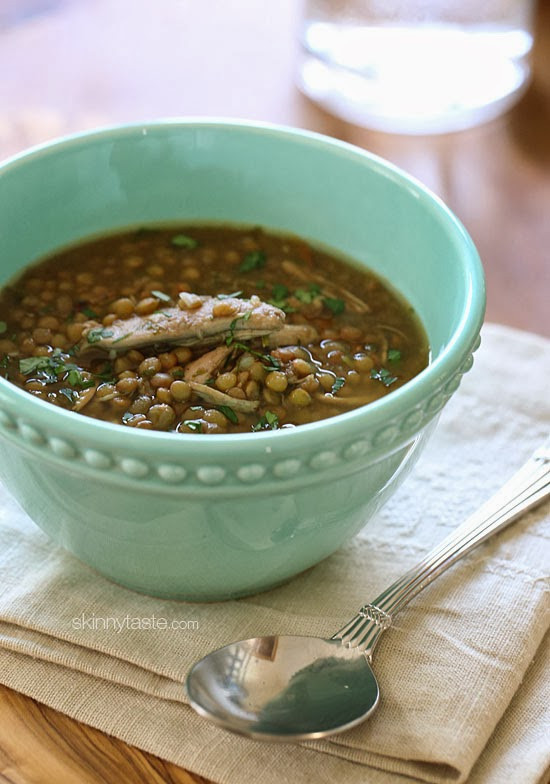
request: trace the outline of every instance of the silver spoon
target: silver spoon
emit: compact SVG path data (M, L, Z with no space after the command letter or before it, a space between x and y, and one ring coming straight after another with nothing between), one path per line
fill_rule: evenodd
M379 702L379 687L370 665L374 649L383 631L391 626L393 618L414 596L458 559L545 499L550 492L550 445L538 451L497 493L417 565L378 596L329 639L301 636L263 636L229 644L209 654L193 666L187 678L186 687L191 705L200 715L229 730L258 739L287 741L319 738L344 731L362 722L373 712Z

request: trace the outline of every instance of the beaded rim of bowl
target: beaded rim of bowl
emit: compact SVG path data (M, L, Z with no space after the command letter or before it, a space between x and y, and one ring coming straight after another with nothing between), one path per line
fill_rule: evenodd
M9 411L7 407L0 407L0 432L12 442L20 441L25 448L35 453L46 453L57 462L69 464L73 470L78 465L85 469L132 482L137 481L161 488L178 487L201 490L223 487L252 488L259 485L264 490L267 483L302 481L309 475L310 480L322 479L326 471L348 473L356 463L363 462L365 456L391 451L423 429L442 409L460 385L462 376L470 370L473 364L473 354L481 344L479 336L456 371L448 375L423 403L410 406L399 415L353 440L345 439L335 440L333 448L320 451L305 447L298 457L276 458L267 449L261 457L245 464L237 463L228 468L211 461L200 464L196 462L196 455L190 455L180 462L151 459L77 444L74 440L57 434L47 434L40 427Z

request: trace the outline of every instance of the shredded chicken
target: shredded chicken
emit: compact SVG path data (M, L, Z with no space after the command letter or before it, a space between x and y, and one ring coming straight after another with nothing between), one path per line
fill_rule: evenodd
M117 352L162 343L171 343L182 346L196 346L220 343L227 339L246 340L271 334L284 326L285 313L278 308L263 302L255 295L249 300L229 297L222 300L216 297L193 295L192 303L187 298L182 298L180 306L162 308L147 316L135 316L125 319L117 319L107 327L92 321L87 323L79 347L81 353L95 349ZM224 315L215 315L221 311Z
M232 350L231 348L224 345L220 345L193 361L187 364L184 371L184 379L187 381L194 381L202 384L214 375L219 369Z
M280 347L294 345L306 345L317 340L318 336L317 330L313 326L307 325L302 325L286 324L279 330L271 334L267 338L267 343L269 347Z
M223 405L231 407L234 411L246 413L250 413L258 408L259 404L259 400L250 400L235 398L211 387L197 382L189 382L191 387L196 394L204 400L215 405Z
M78 398L74 405L72 409L74 411L81 411L94 397L98 387L91 387L79 393Z

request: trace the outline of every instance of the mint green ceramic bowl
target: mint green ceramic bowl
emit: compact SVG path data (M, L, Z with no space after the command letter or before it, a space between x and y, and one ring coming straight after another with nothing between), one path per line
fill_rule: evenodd
M338 250L373 268L403 293L417 311L429 334L434 361L416 378L377 403L327 420L286 431L203 437L137 430L101 422L48 405L0 378L0 469L3 482L31 517L54 540L108 578L144 593L191 600L217 600L253 593L281 583L329 555L360 530L395 489L418 456L442 409L471 365L484 312L484 282L478 254L462 226L436 197L396 168L358 148L308 132L252 123L185 119L119 127L67 138L32 150L4 163L0 170L1 284L38 257L89 235L156 222L212 221L257 224L279 231L289 231Z

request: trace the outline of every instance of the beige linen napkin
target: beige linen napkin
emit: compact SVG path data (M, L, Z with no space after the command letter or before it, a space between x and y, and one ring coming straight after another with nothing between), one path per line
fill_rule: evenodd
M0 496L0 681L71 716L209 778L224 783L338 781L384 784L403 781L533 784L545 781L550 763L550 680L545 661L548 654L550 523L548 505L538 508L468 556L416 597L382 638L373 661L383 694L380 707L368 722L334 739L297 745L271 745L233 736L206 723L186 705L182 682L191 663L208 651L232 640L269 632L330 635L362 605L410 567L504 482L548 436L549 414L550 341L495 325L486 325L474 367L444 411L435 434L409 478L382 511L348 546L283 587L239 601L201 605L144 597L110 583L51 543L26 517L4 490Z

